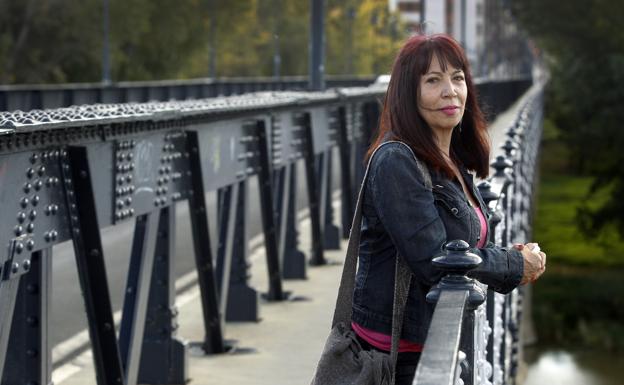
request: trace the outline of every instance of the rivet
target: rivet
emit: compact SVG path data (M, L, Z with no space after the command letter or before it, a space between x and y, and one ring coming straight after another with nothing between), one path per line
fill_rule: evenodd
M31 183L25 183L23 189L23 190L25 193L29 193L31 191L32 187L33 187Z
M22 266L23 270L27 272L28 271L30 270L31 265L31 261L27 259L23 261Z
M135 212L136 211L132 208L130 208L129 211L130 215L133 216Z
M130 197L126 197L125 202L126 205L131 205L132 201L132 198Z
M112 326L111 324L107 322L108 323L104 323L104 329L105 331L109 331L112 330Z
M37 206L38 202L39 204L40 198L38 195L34 195L31 200L31 202L33 206Z
M31 294L36 294L38 291L38 286L35 284L28 284L26 287L27 292Z
M31 239L27 241L26 246L28 250L33 250L35 245L35 244L34 240Z
M46 181L46 185L47 187L51 187L53 184L53 178L51 177L49 178L47 178Z
M37 211L35 210L31 210L29 214L30 221L31 220L35 220L37 216Z
M27 231L28 233L32 233L34 230L34 225L33 223L29 223L27 226Z
M39 176L43 176L44 175L46 170L45 166L41 165L43 166L40 166L38 170L38 174Z
M34 316L28 316L26 319L27 324L30 326L36 326L38 322L37 318Z
M42 188L43 184L44 183L40 180L36 180L38 181L35 181L34 186L35 190L38 191Z
M27 207L29 203L29 199L26 197L25 197L21 199L20 204L22 208L26 208Z
M122 219L122 215L121 212L116 212L115 214L115 218L116 220L120 220Z
M129 183L132 181L133 177L131 174L130 174L126 176L126 181Z
M21 225L17 225L16 227L15 225L14 231L15 235L19 236L20 235L23 233L23 227Z
M46 242L50 242L52 237L51 236L50 232L46 232L44 235L44 238Z
M36 357L37 355L37 354L36 350L32 349L28 349L26 353L28 357ZM31 381L26 385L35 385L36 383L35 381Z
M89 255L92 257L97 257L101 254L100 253L98 249L92 249L91 251L90 249Z
M123 176L119 176L117 179L118 184L121 185L124 183L124 178Z
M118 208L120 209L124 207L124 203L123 200L119 199L116 203L117 207Z
M17 219L19 223L23 223L26 219L26 213L22 212L18 212Z
M14 274L18 272L20 267L19 263L15 262L11 265L11 272Z
M58 234L59 233L55 230L53 230L50 232L52 241L56 241Z
M35 172L36 171L32 168L28 168L27 171L27 176L28 178L32 178L34 176Z
M86 171L87 170L81 170L79 173L80 177L84 179L86 179L88 175Z
M33 154L30 158L30 162L33 164L35 164L39 158L40 157L36 154Z

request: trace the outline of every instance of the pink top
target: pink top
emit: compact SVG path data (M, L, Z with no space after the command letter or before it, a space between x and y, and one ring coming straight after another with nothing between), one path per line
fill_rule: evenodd
M391 351L391 335L381 333L365 328L354 322L351 323L352 328L357 335L371 345L379 349L386 351ZM402 339L399 342L398 352L421 352L424 347L420 344L415 343Z
M474 207L476 213L479 219L480 225L480 236L479 241L478 241L476 246L477 248L481 248L485 246L487 242L487 236L488 226L487 221L481 209L477 206L478 207Z

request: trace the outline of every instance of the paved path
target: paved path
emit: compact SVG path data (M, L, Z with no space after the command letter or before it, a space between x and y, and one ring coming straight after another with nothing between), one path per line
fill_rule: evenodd
M200 356L195 351L190 351L189 374L191 385L287 385L308 384L328 333L346 246L344 241L340 251L326 251L326 259L339 263L320 267L308 268L308 280L286 281L284 285L285 289L308 300L273 303L262 303L260 307L260 322L238 323L227 323L225 331L226 339L236 339L238 348L234 353L214 356ZM198 299L199 293L196 285L176 297L179 311L179 336L188 341L200 341L203 337L202 314ZM90 352L86 352L71 362L53 372L54 383L58 385L79 385L96 384ZM505 138L505 132L512 122L518 108L523 104L520 100L494 121L490 127L493 153L497 154ZM251 285L261 292L267 289L267 276L262 247L250 255L251 269ZM310 251L310 228L308 219L304 219L299 223L301 250ZM339 199L334 199L334 207L339 214Z

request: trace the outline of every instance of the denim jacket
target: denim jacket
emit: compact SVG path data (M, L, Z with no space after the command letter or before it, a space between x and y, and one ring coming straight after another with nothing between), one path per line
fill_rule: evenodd
M425 294L443 277L443 272L432 265L431 260L443 251L443 247L449 240L462 239L472 247L470 251L482 257L482 264L469 274L499 293L508 293L519 285L523 272L523 258L519 251L495 246L490 242L483 248L475 248L480 235L480 223L475 211L469 204L459 183L431 170L432 190L426 187L411 150L404 144L396 142L383 145L373 157L363 195L362 218L358 268L354 293L352 320L364 327L390 335L391 331L395 260L397 253L403 257L413 272L404 318L401 338L418 343L424 343L431 319L434 306L425 302ZM464 169L462 173L467 187L472 191L485 215L487 210L470 174Z

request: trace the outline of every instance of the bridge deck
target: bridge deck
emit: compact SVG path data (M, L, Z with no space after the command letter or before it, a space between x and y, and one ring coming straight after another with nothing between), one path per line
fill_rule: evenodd
M198 349L191 347L189 357L189 375L192 385L289 385L309 383L330 327L331 315L335 301L346 245L344 241L340 251L326 251L327 260L341 263L307 269L308 280L285 281L285 289L304 299L274 303L262 303L260 310L261 322L227 323L225 330L226 340L237 340L235 353L213 356L201 356ZM178 335L190 342L203 340L202 314L197 285L176 296L179 313L178 319L180 324ZM91 355L87 352L54 371L53 380L56 385L82 385L96 383ZM263 251L256 239L251 241L251 245L256 244L255 252L250 252L251 274L250 284L260 292L266 290L268 286ZM520 100L502 114L490 126L494 154L505 140L505 132L520 106ZM310 250L309 220L304 219L299 223L301 250ZM178 284L195 279L192 274L178 280ZM339 212L340 199L334 199L334 208Z

